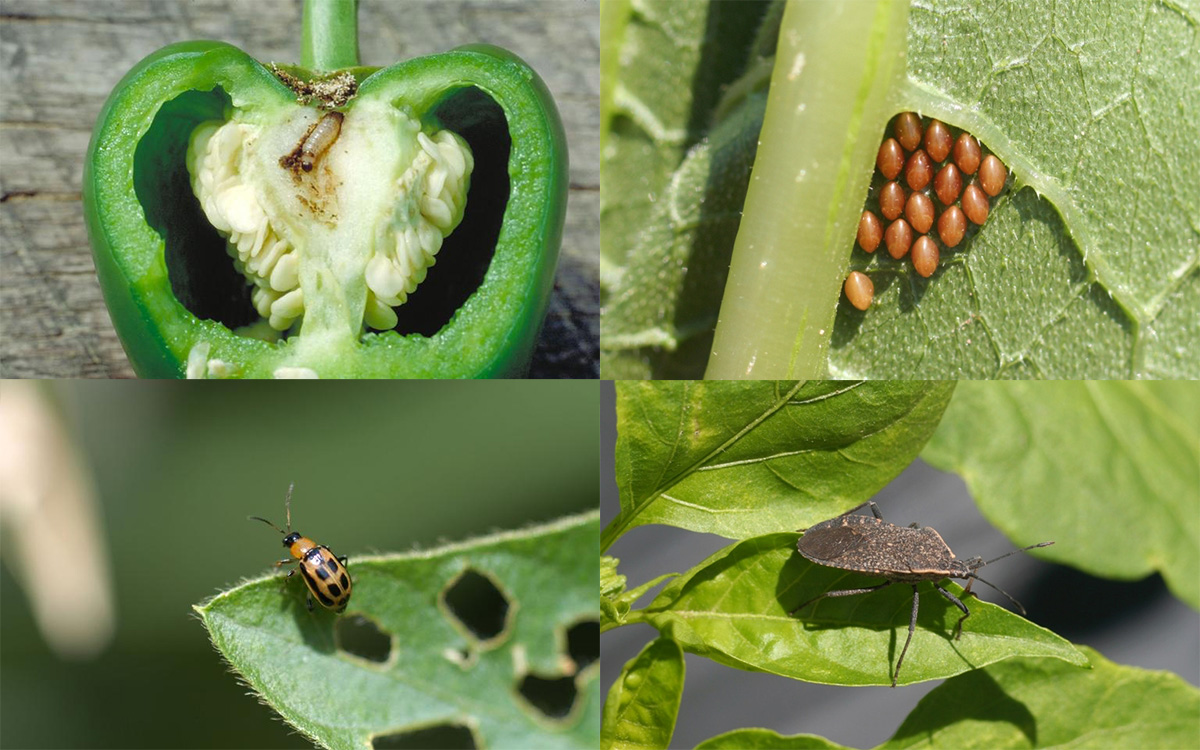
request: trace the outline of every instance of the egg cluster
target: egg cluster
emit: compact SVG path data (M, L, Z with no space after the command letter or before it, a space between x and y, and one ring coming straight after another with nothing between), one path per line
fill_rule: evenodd
M900 260L910 254L914 271L928 279L938 267L942 248L956 248L974 225L983 225L991 211L991 202L1003 191L1009 176L1006 167L996 156L986 151L975 138L965 131L956 132L941 122L906 111L894 117L891 132L879 148L871 189L857 231L857 243L866 253L874 253L882 242L893 259ZM859 310L867 310L873 298L873 284L867 275L855 270L848 275L844 288L848 300Z

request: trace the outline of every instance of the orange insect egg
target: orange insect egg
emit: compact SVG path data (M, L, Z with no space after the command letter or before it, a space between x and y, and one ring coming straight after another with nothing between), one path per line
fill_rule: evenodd
M900 259L908 252L911 245L913 236L911 226L903 219L897 219L886 229L885 240L889 254L896 259Z
M934 221L934 208L932 200L923 193L913 192L906 203L905 215L912 228L918 233L923 234L929 231Z
M987 220L989 212L989 204L987 195L973 182L963 192L961 200L962 211L970 221L978 225L982 225Z
M886 184L880 189L879 202L881 211L886 219L893 220L900 216L903 211L906 198L905 192L898 182L893 181Z
M951 151L953 141L950 132L944 124L937 120L932 120L926 129L924 139L925 149L934 162L943 162Z
M958 198L962 189L962 177L955 164L949 163L938 172L934 180L934 190L942 204L948 206L953 204Z
M857 235L858 244L868 253L873 253L877 248L882 238L883 230L879 220L871 211L864 211L860 219Z
M904 112L897 117L894 126L894 131L897 139L904 149L911 152L920 145L922 137L922 128L920 119L914 112Z
M867 310L873 299L874 290L872 282L868 276L858 271L853 271L847 276L844 286L844 290L847 298L854 307L861 311Z
M1007 171L1004 165L995 155L990 154L983 159L979 171L979 184L985 192L994 197L1002 190L1007 179Z
M936 243L926 235L921 235L913 245L911 251L911 258L913 266L917 273L924 278L929 278L936 269L939 261L939 251Z
M929 158L923 150L918 150L909 157L906 169L906 182L912 190L923 190L933 177L933 168Z
M889 138L881 144L877 157L877 166L879 170L889 181L897 177L904 165L904 153L899 143L893 138Z
M937 221L938 233L943 243L948 247L952 248L958 245L964 235L967 226L966 219L962 211L956 206L951 206L944 211Z
M974 174L980 165L981 153L978 142L975 138L964 132L959 137L953 147L954 160L962 172L967 175Z

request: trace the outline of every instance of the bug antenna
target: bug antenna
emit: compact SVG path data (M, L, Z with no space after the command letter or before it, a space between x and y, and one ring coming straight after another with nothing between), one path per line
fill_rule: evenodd
M1018 549L1007 553L991 560L985 562L981 562L976 568L995 562L1017 553L1027 551L1031 549L1049 546L1055 543L1052 541L1047 541Z
M268 520L260 517L252 516L248 516L248 520L258 520L265 523L270 526L277 531L282 534L287 534L282 530L278 529L278 527L274 524Z
M1018 609L1023 616L1027 614L1025 608L1016 600L1003 590L978 576L972 575L971 577L987 585L1005 596ZM1044 546L1042 545L1034 545L1037 546Z
M294 482L291 482L285 498L286 517L288 530L290 533L290 500L294 486Z

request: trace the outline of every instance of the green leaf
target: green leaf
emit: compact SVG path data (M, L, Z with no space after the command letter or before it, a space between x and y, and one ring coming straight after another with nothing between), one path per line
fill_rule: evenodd
M609 691L604 707L601 750L620 750L632 748L669 748L682 695L685 671L683 654L677 643L668 638L659 638L648 645L632 660L627 663Z
M788 736L783 736L772 730L757 728L735 730L715 736L698 744L695 750L849 750L843 746L816 735L803 734Z
M504 533L423 552L350 558L348 567L355 581L348 611L339 617L321 609L308 613L299 575L284 581L274 575L243 583L195 607L217 648L255 693L305 736L328 748L369 748L373 736L450 724L471 731L476 747L595 748L599 737L598 662L579 670L569 651L567 633L572 626L596 621L597 560L582 553L596 544L599 514L589 513L543 526ZM391 641L385 662L343 651L342 644L369 620ZM462 602L480 607L463 611L447 604L446 594L468 570ZM507 605L488 599L485 578L507 599Z
M857 377L1195 378L1200 372L1200 198L1200 138L1200 38L1196 5L1143 0L1100 5L1039 3L1032 6L939 0L913 6L910 13L908 79L898 93L900 108L916 110L972 132L1010 167L1017 181L977 234L943 259L943 269L926 282L902 264L854 253L851 267L878 267L876 304L864 314L840 305L829 371Z
M622 510L603 532L602 550L634 525L658 523L735 538L807 526L836 515L868 499L908 465L932 433L953 389L954 383L898 382L658 382L617 384L618 440L615 464Z
M656 585L679 574L674 573L663 574L630 591L625 592L626 577L617 573L618 559L608 556L602 556L600 577L601 593L600 603L601 607L601 632L626 624L626 618L636 600Z
M603 63L601 220L604 226L601 256L602 305L605 309L602 367L605 377L670 377L675 356L691 361L693 371L704 366L716 310L712 300L720 296L765 99L761 43L773 44L773 34L756 43L754 35L768 6L766 2L712 3L642 2L607 2L601 5ZM713 175L729 176L733 190L713 185ZM701 333L700 343L688 340Z
M1107 749L1112 748L1195 748L1200 737L1200 692L1177 675L1114 664L1090 648L1080 646L1094 668L1083 671L1052 659L1015 659L952 678L925 696L889 741L880 746L880 750L915 747L950 748L957 750L1066 747Z
M961 384L937 431L921 455L936 467L962 475L984 515L1020 546L1049 539L1057 542L1038 556L1068 564L1098 576L1133 580L1159 571L1175 595L1200 609L1200 428L1200 392L1190 383L1129 383Z
M744 193L750 174L690 163L706 175L686 174L682 160L669 176L638 165L635 155L618 165L624 213L603 216L606 249L620 236L621 253L606 250L605 278L647 280L642 311L659 310L659 321L617 316L605 305L605 376L632 377L700 377L699 352L710 336L702 325L719 317L730 332L711 363L711 377L781 377L825 371L833 377L1074 378L1131 377L1200 378L1200 190L1200 33L1196 3L1131 0L1119 3L1022 4L987 0L927 0L906 9L902 3L863 4L856 18L837 24L839 2L790 3L780 37L786 41L772 89L804 60L792 82L813 93L778 110L794 127L783 134L764 129L759 147L751 119L722 139L758 154L754 188L745 200L744 247L731 257L724 303L714 284L727 274L718 262L730 252L710 244L687 255L678 216L702 216L717 196ZM1012 169L1015 183L996 203L985 226L944 258L932 279L918 278L908 264L854 250L854 235L878 145L891 115L913 109L974 133ZM705 57L700 44L687 49L658 45L655 71L671 70L677 95L700 106L687 82ZM876 289L875 304L864 314L841 302L840 282L851 268L871 271ZM843 125L833 117L803 120L829 92L855 115ZM801 183L832 186L814 200L791 200ZM671 211L662 211L663 187L685 181L692 188L671 194ZM907 66L889 78L885 67L906 52ZM660 344L630 350L638 331ZM644 0L642 9L676 8L676 4ZM638 256L629 252L643 236L659 242L644 244ZM887 22L863 27L878 10ZM616 77L638 77L636 69L624 68ZM755 78L751 60L741 81ZM725 120L714 115L710 137ZM724 223L704 239L729 230ZM689 3L692 13L710 4Z
M733 667L826 684L853 685L890 685L892 671L905 641L911 614L912 588L907 585L895 585L869 594L820 600L792 617L788 612L823 592L880 584L879 579L812 564L795 552L797 534L779 533L748 539L723 549L669 584L641 614L644 620L691 652ZM974 598L965 602L971 611L958 641L951 640L961 611L923 582L917 627L898 678L898 685L944 678L1015 656L1050 656L1084 667L1088 662L1070 643L1000 607ZM950 583L945 588L961 598L961 588Z

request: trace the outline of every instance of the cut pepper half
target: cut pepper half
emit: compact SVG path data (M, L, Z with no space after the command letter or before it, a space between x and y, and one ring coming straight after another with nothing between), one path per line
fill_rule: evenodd
M100 281L117 331L138 374L153 377L477 377L517 375L525 370L552 288L565 208L567 172L565 135L546 86L524 62L497 47L470 46L377 70L360 68L320 77L296 68L270 70L229 44L192 41L169 46L140 62L113 91L99 119L84 170L85 209ZM349 88L336 95L311 95L307 86L339 80Z

